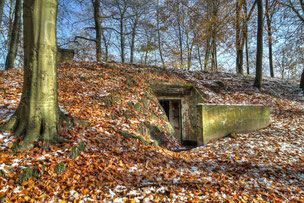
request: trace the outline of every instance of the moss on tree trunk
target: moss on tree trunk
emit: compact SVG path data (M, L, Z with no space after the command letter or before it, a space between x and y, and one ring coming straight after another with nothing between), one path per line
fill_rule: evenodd
M15 113L8 122L4 126L4 130L12 130L15 135L23 138L23 145L19 145L21 150L26 150L32 148L37 141L56 142L62 140L58 137L57 126L59 119L59 113L57 93L56 44L56 26L57 4L57 0L25 0L23 7L24 37L24 81L20 103Z

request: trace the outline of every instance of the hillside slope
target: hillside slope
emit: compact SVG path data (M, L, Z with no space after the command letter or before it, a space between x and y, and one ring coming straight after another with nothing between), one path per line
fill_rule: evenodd
M155 67L134 66L115 63L73 63L69 64L61 64L58 69L59 103L63 111L75 118L90 121L90 126L79 124L59 133L70 140L62 145L52 145L48 152L38 147L23 153L9 154L10 148L15 138L8 132L0 132L0 199L14 201L48 201L61 200L66 201L81 200L86 201L109 200L118 202L134 200L138 202L142 200L148 201L195 201L222 200L269 201L283 200L288 201L302 201L304 197L303 179L304 179L303 94L295 84L275 79L264 80L264 87L261 92L252 87L253 78L224 73L191 72L172 69L162 69ZM241 134L234 138L223 138L207 145L178 153L169 151L180 147L177 140L165 130L167 122L147 84L156 81L194 84L205 95L206 103L229 104L259 104L270 105L272 124L268 128L247 134ZM3 124L16 109L21 93L23 71L18 69L7 71L0 71L0 124ZM159 147L155 146L154 141L139 133L138 129L144 121L162 127L167 143ZM148 142L144 144L140 139L127 138L121 135L121 131L128 132Z

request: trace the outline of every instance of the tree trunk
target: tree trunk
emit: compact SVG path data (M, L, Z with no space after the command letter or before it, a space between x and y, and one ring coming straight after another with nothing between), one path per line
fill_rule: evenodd
M5 1L6 0L0 0L0 27L2 23L3 12Z
M204 70L207 71L208 71L208 66L210 51L211 48L210 43L211 36L210 33L207 33L208 37L207 35L206 45L205 52L204 67Z
M300 87L303 91L304 89L304 67L301 75L300 86Z
M165 67L165 64L163 56L162 49L161 38L160 31L158 28L158 46L160 57L161 58L162 66Z
M183 66L183 40L181 28L180 23L180 18L178 18L178 32L179 38L178 36L179 40L180 56L180 67L182 70Z
M159 18L159 0L157 2L157 31L158 43L158 47L161 60L163 68L164 66L165 68L165 63L163 57L162 49L161 40L161 36L159 22L160 21Z
M6 41L7 46L9 47L11 39L12 34L11 34L13 30L13 24L14 8L14 0L10 0L9 6L10 4L9 12L8 27L9 27L8 32L8 39Z
M197 46L197 50L199 62L200 68L202 72L203 70L203 69L201 57L200 48L198 44Z
M257 46L256 65L256 74L255 79L254 86L260 89L262 85L262 66L263 48L263 0L257 0L258 14L258 18L257 37Z
M131 42L130 51L130 63L133 64L134 60L134 54L135 42L136 32L138 20L138 16L136 16L134 24L132 30Z
M32 148L37 141L53 142L57 142L61 141L57 132L57 123L59 120L59 112L57 94L57 79L56 56L57 49L56 46L56 26L57 4L57 0L25 0L23 14L24 30L24 80L21 99L20 103L16 111L3 128L13 130L15 136L23 138L23 144L17 148L24 150Z
M18 44L20 35L21 27L21 8L22 10L21 0L16 0L15 10L14 21L11 34L10 40L10 44L7 56L6 58L5 67L6 70L13 68L14 68L15 64L15 62L18 50Z
M101 49L101 35L102 29L101 25L100 8L100 0L92 0L94 11L95 30L96 34L96 42L95 40L96 48L96 61L99 62L101 61L101 54L102 56Z
M187 64L188 70L190 70L192 62L192 47L188 52L187 56L188 58Z
M216 41L214 41L212 45L212 66L211 64L212 70L213 72L217 71L217 50Z
M216 1L212 1L212 37L211 35L212 41L212 48L211 55L212 53L211 65L212 71L216 71L217 69L217 25L218 7L216 3Z
M236 49L237 53L236 62L236 70L237 74L243 74L243 50L241 44L242 44L241 33L241 21L240 23L241 18L240 14L241 10L241 4L240 0L236 0L236 21L235 19L236 25Z
M105 52L105 60L107 63L108 59L108 54L109 56L108 51L108 46L106 37L103 30L102 31L102 36L104 44Z
M124 63L125 61L125 54L124 50L125 46L125 41L124 30L123 17L121 17L120 24L120 36L121 52L121 62Z
M270 76L273 77L274 77L273 59L272 52L272 36L271 21L269 11L269 0L266 0L266 11L265 13L267 21L267 26L268 42L269 56L269 60Z
M241 74L242 76L243 72L243 51L242 49L238 49L237 52L237 61L236 59L237 67L237 74Z
M149 52L148 49L146 49L145 54L144 65L147 65L148 55Z
M244 38L245 42L245 46L246 52L245 50L246 58L246 67L248 76L250 74L249 61L249 56L248 41L248 24L247 22L248 18L247 20L248 16L247 1L248 0L244 0L244 10L246 22L245 29L244 27L245 31L244 35L245 39Z
M189 34L190 33L186 32L186 38L187 54L187 69L190 70L191 66L192 58L192 54L193 44L192 42L190 46L189 38ZM194 37L195 39L195 36Z

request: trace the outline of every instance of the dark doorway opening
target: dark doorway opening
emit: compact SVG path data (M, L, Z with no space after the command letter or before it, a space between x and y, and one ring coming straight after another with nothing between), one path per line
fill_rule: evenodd
M183 143L182 128L182 122L181 109L182 107L181 100L177 99L160 99L159 101L164 110L169 121L175 132L174 131L174 136L178 138L181 143Z
M165 112L167 117L169 118L169 107L170 109L169 105L169 101L167 100L161 100L159 101Z

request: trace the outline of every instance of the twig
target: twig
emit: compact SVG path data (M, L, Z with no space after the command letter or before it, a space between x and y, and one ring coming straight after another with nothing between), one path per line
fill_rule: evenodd
M165 186L180 185L188 185L192 184L203 185L210 184L212 186L219 186L219 184L217 183L203 182L199 182L191 181L189 182L182 182L172 183L168 182L156 183L152 183L144 184L136 186L138 188L146 187L155 186L162 186L167 185Z

